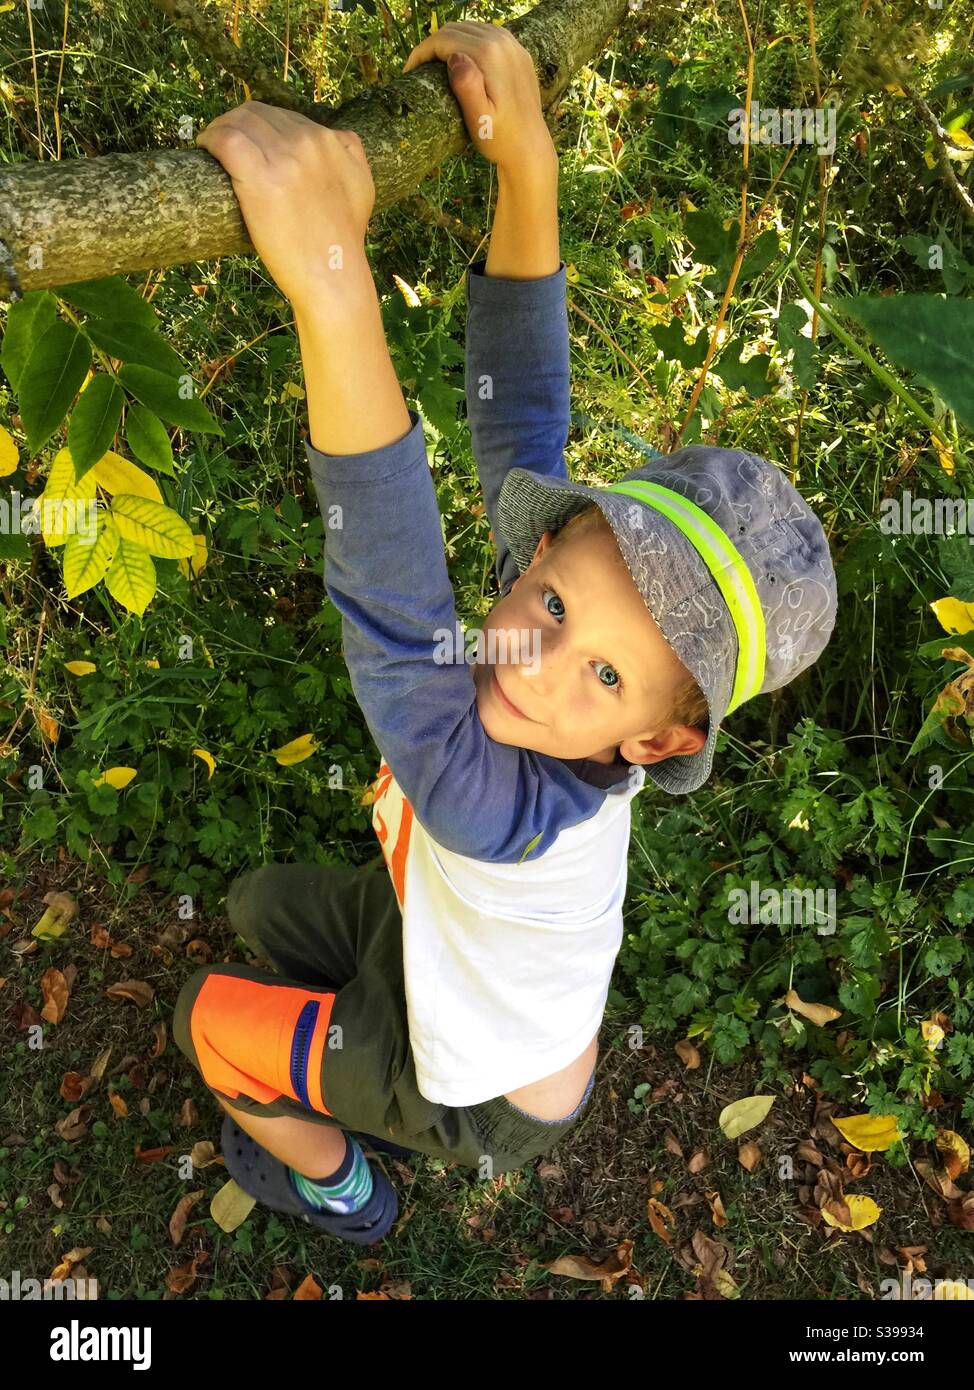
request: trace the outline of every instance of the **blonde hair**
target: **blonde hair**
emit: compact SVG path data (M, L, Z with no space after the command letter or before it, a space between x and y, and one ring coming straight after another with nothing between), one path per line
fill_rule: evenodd
M686 670L686 674L675 692L667 722L672 725L685 725L706 728L709 723L710 713L708 703L696 680L690 672ZM569 518L553 535L552 545L562 542L567 535L594 527L604 528L614 538L614 534L601 509L594 503L590 503Z

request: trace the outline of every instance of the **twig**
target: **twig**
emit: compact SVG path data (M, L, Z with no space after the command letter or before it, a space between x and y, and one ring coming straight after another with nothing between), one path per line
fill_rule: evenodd
M957 150L962 149L950 141L948 132L943 128L935 114L920 94L907 85L903 89L913 102L932 135L941 170L948 185L954 193L960 204L965 217L974 224L974 200L967 189L957 176L950 159L947 146Z
M192 34L199 49L214 61L227 73L246 83L252 98L307 115L310 108L295 93L293 88L279 79L262 63L252 55L248 55L223 33L220 27L198 10L191 0L152 0L153 4L169 17L174 24Z

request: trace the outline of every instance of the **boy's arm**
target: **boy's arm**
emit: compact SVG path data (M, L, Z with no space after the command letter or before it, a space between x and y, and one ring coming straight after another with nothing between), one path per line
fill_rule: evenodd
M440 517L420 417L405 405L372 304L378 302L363 254L368 286L346 269L339 294L319 289L293 303L304 367L311 432L303 441L325 525L325 588L342 615L344 653L353 689L376 743L421 822L443 847L478 859L508 863L542 855L565 827L590 818L601 806L604 793L578 779L559 761L489 739L480 721L471 669L465 660L440 660L445 644L463 658L453 592L447 573ZM400 406L407 426L400 433Z
M498 169L498 197L487 259L470 265L466 277L467 310L465 388L473 452L497 549L496 572L502 595L519 573L496 522L496 501L507 472L515 466L566 478L563 452L569 428L569 352L564 263L560 260L557 210L558 160L553 144L527 151L523 163Z

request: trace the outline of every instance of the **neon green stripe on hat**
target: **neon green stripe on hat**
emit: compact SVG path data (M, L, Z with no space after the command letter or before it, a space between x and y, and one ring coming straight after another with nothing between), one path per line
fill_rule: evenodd
M764 680L766 656L766 623L753 578L744 560L727 535L707 513L680 493L644 479L610 485L606 490L626 494L663 514L682 532L706 564L726 603L734 623L738 639L738 657L734 684L727 714L758 693Z

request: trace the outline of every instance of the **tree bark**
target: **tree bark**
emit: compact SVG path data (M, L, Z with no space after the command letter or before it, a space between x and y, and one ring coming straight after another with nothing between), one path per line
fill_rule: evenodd
M87 159L0 165L0 299L17 298L19 292L254 251L229 176L208 152L194 148L114 154ZM422 182L444 159L472 148L443 63L434 61L381 87L369 89L337 109L311 102L301 109L324 125L354 130L362 140L370 162L376 193L374 216L414 193ZM581 67L597 58L635 0L543 0L535 9L506 25L535 59L543 107L549 115Z

